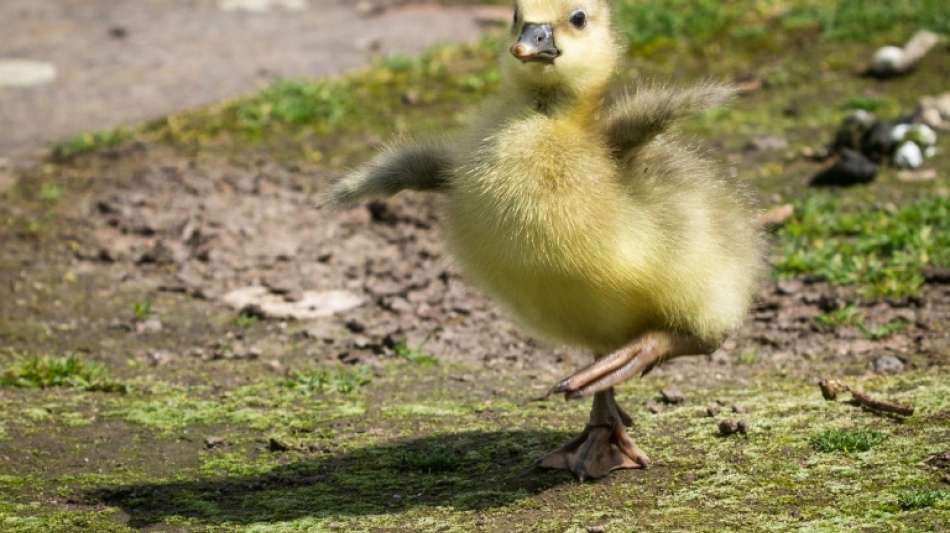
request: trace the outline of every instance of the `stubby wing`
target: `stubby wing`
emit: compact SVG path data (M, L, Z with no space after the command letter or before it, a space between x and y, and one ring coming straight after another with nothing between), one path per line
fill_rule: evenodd
M448 146L437 143L418 143L388 148L379 154L374 159L348 174L335 183L328 194L327 202L334 205L351 205L363 199L392 196L403 190L415 190L436 191L446 187L454 165L454 158Z
M734 95L734 90L727 86L710 83L706 83L687 88L676 88L659 85L648 85L623 93L610 104L607 112L606 131L610 148L617 157L621 157L650 141L665 130L679 118L725 103Z

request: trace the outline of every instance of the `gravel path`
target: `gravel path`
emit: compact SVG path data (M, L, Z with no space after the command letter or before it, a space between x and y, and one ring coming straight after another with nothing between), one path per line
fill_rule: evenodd
M173 111L252 91L278 77L321 77L364 65L373 54L412 53L438 43L476 39L479 31L478 20L485 9L418 4L386 9L373 9L373 2L332 0L2 0L0 10L0 159L20 159L54 141L79 133L154 118ZM51 80L50 67L56 70Z

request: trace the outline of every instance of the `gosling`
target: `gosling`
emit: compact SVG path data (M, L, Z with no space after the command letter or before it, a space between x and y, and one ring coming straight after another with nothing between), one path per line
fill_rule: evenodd
M620 47L612 30L608 0L518 0L515 5L510 52L502 57L503 89L465 133L453 141L410 144L389 149L336 184L330 193L332 202L345 205L368 197L390 196L404 189L438 191L447 194L446 234L449 248L469 279L496 299L531 332L546 340L587 348L597 355L593 363L556 384L550 391L574 398L594 396L589 422L579 436L539 460L542 467L570 470L579 479L601 478L616 469L648 467L650 460L625 431L632 419L614 400L614 387L674 357L711 353L745 316L762 269L763 241L753 212L743 194L720 178L718 168L667 131L678 118L727 101L731 90L711 83L678 90L650 84L619 94L608 91L620 61Z

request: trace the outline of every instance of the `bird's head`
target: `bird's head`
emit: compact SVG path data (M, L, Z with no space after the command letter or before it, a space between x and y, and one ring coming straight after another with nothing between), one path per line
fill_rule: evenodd
M551 90L577 95L599 90L606 85L615 70L619 57L619 47L612 30L608 0L515 0L510 51L503 61L504 70L509 80L517 85L528 89Z

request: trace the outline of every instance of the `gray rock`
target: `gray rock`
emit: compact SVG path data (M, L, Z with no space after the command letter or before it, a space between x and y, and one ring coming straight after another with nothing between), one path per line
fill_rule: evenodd
M748 430L748 424L743 421L729 420L721 420L718 425L719 434L722 436L729 436L737 433L746 434Z
M859 150L861 146L861 139L877 122L876 117L871 113L865 110L856 110L845 117L835 136L834 142L832 144L832 151L837 152L844 148L855 150Z
M786 139L782 137L765 135L767 136L763 136L757 137L747 142L743 148L747 151L778 151L788 149L788 143Z
M677 389L672 387L661 390L661 398L664 403L671 404L679 404L685 402L686 399L683 393Z
M894 374L902 372L904 370L905 364L898 357L891 355L885 355L879 357L873 361L872 368L875 373L882 374Z
M839 158L829 167L814 177L811 182L811 186L845 186L868 183L874 180L878 171L878 165L860 153L849 149L841 149Z
M860 151L867 157L875 162L880 162L886 159L893 153L899 142L894 140L893 135L895 124L890 122L878 122L865 132L860 141Z
M138 334L149 334L160 333L163 329L163 324L158 318L152 317L135 324L135 329Z

